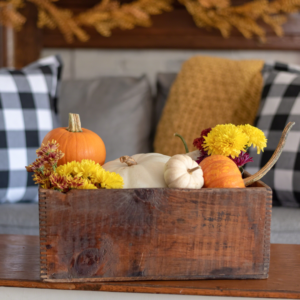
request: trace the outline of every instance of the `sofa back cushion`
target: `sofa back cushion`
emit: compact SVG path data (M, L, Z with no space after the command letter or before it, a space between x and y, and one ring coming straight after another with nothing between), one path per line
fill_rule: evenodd
M153 103L151 95L151 90L147 78L144 76L139 78L129 77L103 77L87 80L73 80L63 81L61 87L60 101L58 106L62 125L67 127L68 123L68 114L71 112L80 114L82 127L93 131L99 135L103 140L105 144L107 153L106 162L118 158L123 155L132 155L138 153L145 153L150 152L151 148L150 141L150 136L152 124L152 117Z
M23 200L37 200L38 188L33 182L31 173L27 173L25 166L28 165L36 159L36 149L40 147L42 141L47 132L59 126L58 119L55 111L57 96L57 91L61 73L62 65L59 56L52 56L40 60L20 70L13 70L4 68L0 69L0 202L15 202Z
M246 170L253 174L263 167L271 157L280 139L281 134L285 126L289 122L294 122L296 123L289 134L280 158L273 168L266 174L262 180L273 189L273 204L289 207L300 207L300 103L300 66L288 65L280 63L267 63L263 70L264 84L261 102L255 125L262 130L263 130L268 140L267 147L264 152L258 155L254 149L250 148L250 154L253 158L253 162L246 165Z
M263 61L259 60L232 60L221 58L202 56L195 56L184 63L173 84L161 118L157 127L154 143L154 147L155 151L166 155L172 155L184 152L184 147L179 139L174 138L174 133L179 133L184 136L189 148L193 149L193 140L198 137L203 129L224 123L240 124L244 122L252 124L255 120L256 112L259 106L260 96L262 84L262 77L260 72L263 66Z

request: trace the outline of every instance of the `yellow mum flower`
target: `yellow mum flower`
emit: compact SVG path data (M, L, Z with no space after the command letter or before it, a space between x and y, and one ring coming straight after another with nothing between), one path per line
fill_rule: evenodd
M233 158L238 157L241 151L245 151L245 149L249 139L247 135L242 131L242 129L232 124L227 124L223 125L218 125L213 128L204 138L204 142L203 147L208 153L208 155L219 155L230 156Z
M74 168L77 166L77 162L75 161L73 161L57 167L56 172L60 175L67 176L71 175L75 176Z
M114 172L104 171L102 175L101 187L107 189L122 189L124 185L124 182L122 176Z
M102 168L100 169L95 170L95 172L93 178L91 178L91 182L97 185L98 183L100 188L101 183L103 180L105 176L104 174L106 171Z
M253 126L246 124L247 125L242 125L238 126L248 137L249 140L248 141L247 145L249 148L252 144L254 148L257 147L257 154L261 154L260 153L261 150L262 152L267 145L267 140L262 130Z
M101 165L91 160L83 160L79 162L74 161L58 167L56 170L58 175L65 176L69 176L72 178L80 178L84 183L77 189L95 189L99 188L114 189L118 189L123 188L124 183L122 177L118 174L109 172L104 170Z
M97 187L88 180L86 179L84 179L84 181L83 186L82 184L79 188L78 186L78 189L97 189Z
M85 179L90 179L94 177L97 169L102 168L100 165L95 163L95 161L85 159L78 163L77 164L74 169L74 173L78 176L79 176Z

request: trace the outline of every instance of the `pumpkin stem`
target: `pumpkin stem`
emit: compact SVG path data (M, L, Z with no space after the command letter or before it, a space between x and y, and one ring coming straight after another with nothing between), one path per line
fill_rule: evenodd
M185 140L180 134L176 133L174 133L174 137L175 136L179 137L184 145L186 153L189 153L189 150L187 144Z
M71 132L82 132L81 123L79 114L69 113L69 124L67 128L68 131Z
M120 158L121 163L126 163L128 166L137 165L137 162L131 157L126 155L121 157Z
M201 168L198 166L192 169L187 169L188 173L191 174L195 171Z
M280 156L284 147L288 134L292 127L294 126L295 122L289 122L284 129L284 130L281 136L279 143L272 156L265 166L259 171L253 175L244 179L243 181L244 181L245 186L248 186L262 178L273 166L276 163Z

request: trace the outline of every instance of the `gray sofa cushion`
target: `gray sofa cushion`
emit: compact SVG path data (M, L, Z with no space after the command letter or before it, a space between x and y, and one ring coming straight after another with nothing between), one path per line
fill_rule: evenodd
M20 203L12 204L9 203L5 204L0 204L0 234L14 234L35 235L39 235L39 224L38 207L38 203Z
M58 108L60 115L62 126L68 126L68 112L76 113L80 114L82 127L92 130L102 138L105 144L107 153L106 162L117 158L123 155L131 155L141 153L150 152L151 148L150 136L152 125L152 119L153 103L151 95L151 90L147 78L144 76L139 78L129 77L104 77L88 80L70 80L62 82Z
M271 236L271 243L275 243L300 244L300 209L289 208L281 207L273 207L272 211Z

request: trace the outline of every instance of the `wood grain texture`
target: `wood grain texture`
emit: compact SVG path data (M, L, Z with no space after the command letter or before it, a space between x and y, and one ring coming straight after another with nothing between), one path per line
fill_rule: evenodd
M70 283L54 283L44 282L39 279L39 237L34 236L0 235L0 286L54 289L123 292L151 293L195 295L226 296L280 298L300 299L300 287L299 283L300 273L300 245L289 245L271 244L271 251L269 278L261 280L253 280L249 279L245 280L200 280L178 281L155 281L121 282L81 283L72 282Z
M42 30L37 28L36 24L37 22L37 10L35 6L30 3L26 3L26 7L25 5L24 8L20 9L20 13L24 15L27 19L26 23L25 23L20 31L16 31L12 29L6 28L0 26L0 67L6 67L19 69L27 65L40 58L40 55L42 47Z
M6 54L7 45L5 29L4 27L0 25L0 68L8 66L7 65L7 52Z
M264 278L268 277L269 261L271 207L272 198L270 189L259 183L254 187L239 189L207 189L195 190L173 189L135 189L113 190L74 190L66 194L50 190L40 189L40 232L41 254L41 278L46 281L106 281L192 279L215 278Z
M24 25L21 30L14 33L14 68L18 69L23 67L27 65L40 58L40 55L42 47L42 30L36 27L37 19L37 10L36 6L30 3L26 3L26 6L19 11L28 19Z

